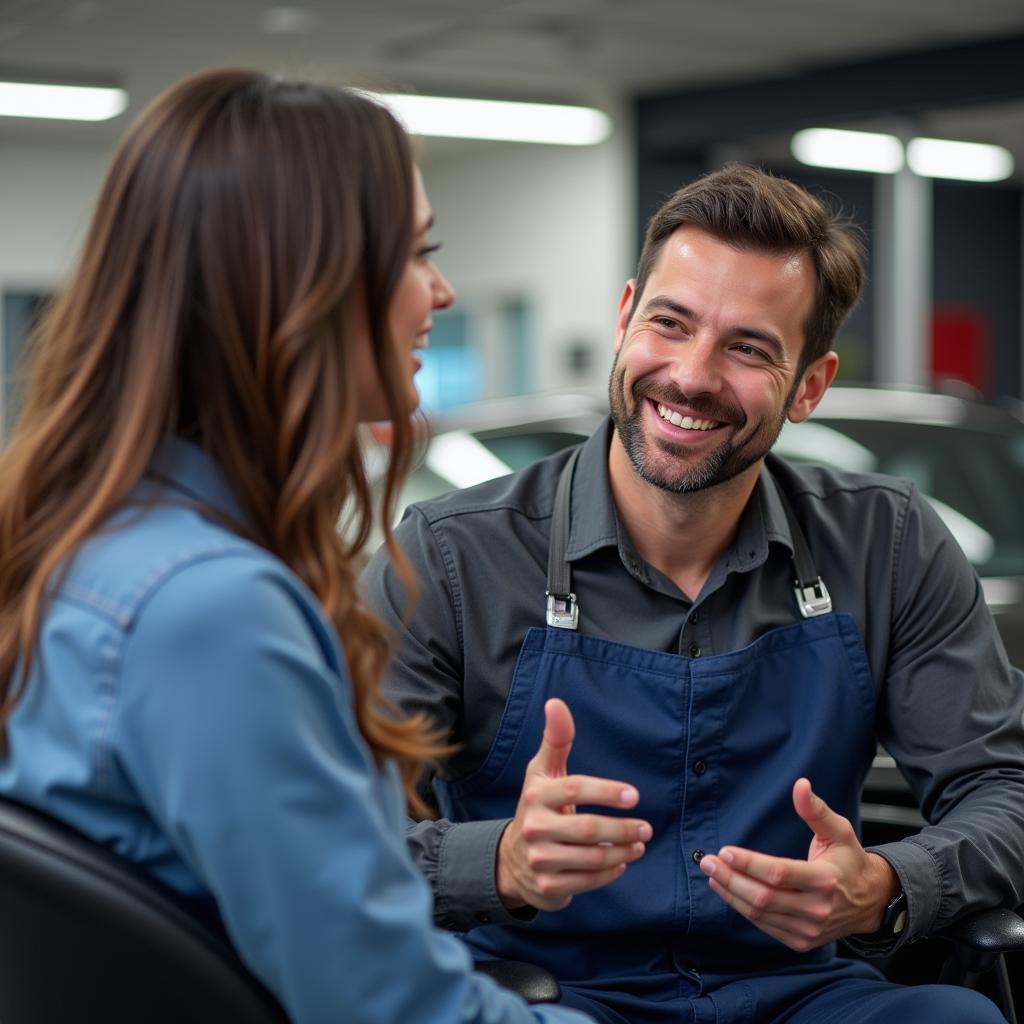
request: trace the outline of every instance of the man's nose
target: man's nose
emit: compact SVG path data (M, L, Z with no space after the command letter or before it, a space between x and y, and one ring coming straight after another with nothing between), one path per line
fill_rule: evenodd
M710 392L715 393L721 389L723 376L722 354L714 337L698 334L675 348L670 368L670 378L680 391L688 395Z

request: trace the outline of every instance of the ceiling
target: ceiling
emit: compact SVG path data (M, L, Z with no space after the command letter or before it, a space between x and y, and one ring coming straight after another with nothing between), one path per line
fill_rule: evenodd
M229 0L0 0L0 74L118 82L128 89L131 98L128 113L110 122L87 125L0 118L0 142L24 139L82 140L107 145L122 132L127 119L166 85L197 69L224 64L247 65L380 88L596 104L613 109L631 96L746 79L782 77L808 68L917 49L947 46L1024 31L1024 4L1017 0L797 0L430 0L298 0L296 6ZM958 135L985 141L1010 141L1024 165L1024 104L951 115Z

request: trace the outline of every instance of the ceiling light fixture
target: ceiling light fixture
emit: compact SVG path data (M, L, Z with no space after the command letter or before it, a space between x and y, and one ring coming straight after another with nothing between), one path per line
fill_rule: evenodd
M909 167L917 174L929 177L984 182L1001 181L1011 176L1014 170L1014 160L1012 154L1002 146L922 137L912 139L907 145L907 159Z
M814 166L880 173L894 173L902 169L904 162L903 146L897 137L887 134L822 128L809 128L796 133L791 140L791 151L800 162Z
M593 145L602 142L612 133L611 119L601 111L591 108L548 104L397 94L373 94L391 109L414 135L581 146Z
M0 81L0 116L67 120L96 121L108 120L122 113L127 105L127 93L120 88L36 83L12 81Z
M904 167L904 145L895 135L823 128L812 128L797 132L791 139L791 151L800 162L814 166L892 174ZM905 153L906 163L914 173L926 177L985 182L1005 180L1015 171L1013 155L1002 146L919 137L907 142Z

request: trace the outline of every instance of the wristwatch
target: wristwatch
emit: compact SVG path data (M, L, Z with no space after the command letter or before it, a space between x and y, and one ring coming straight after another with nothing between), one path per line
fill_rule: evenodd
M903 890L888 904L883 916L882 925L877 934L893 939L897 938L903 931L907 922L907 913L906 898Z
M856 946L864 947L868 950L876 949L881 950L893 945L905 928L907 921L907 905L905 893L901 890L897 896L888 904L884 912L881 927L874 932L869 934L847 936L848 940L852 940Z

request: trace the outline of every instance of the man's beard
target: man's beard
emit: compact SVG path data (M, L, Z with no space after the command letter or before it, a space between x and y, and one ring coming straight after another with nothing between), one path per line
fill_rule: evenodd
M616 359L609 382L609 402L612 416L620 441L637 473L647 482L665 491L680 494L698 491L721 484L735 477L763 458L773 446L784 425L796 391L797 378L776 419L763 421L751 436L738 444L732 438L747 425L748 419L742 409L704 397L689 397L670 385L661 385L642 379L632 386L633 410L627 410L624 389L624 373ZM687 407L698 417L726 423L733 427L734 434L694 465L691 446L671 442L661 437L648 437L643 428L644 407L648 399L670 405ZM650 450L652 445L662 457L658 459Z

